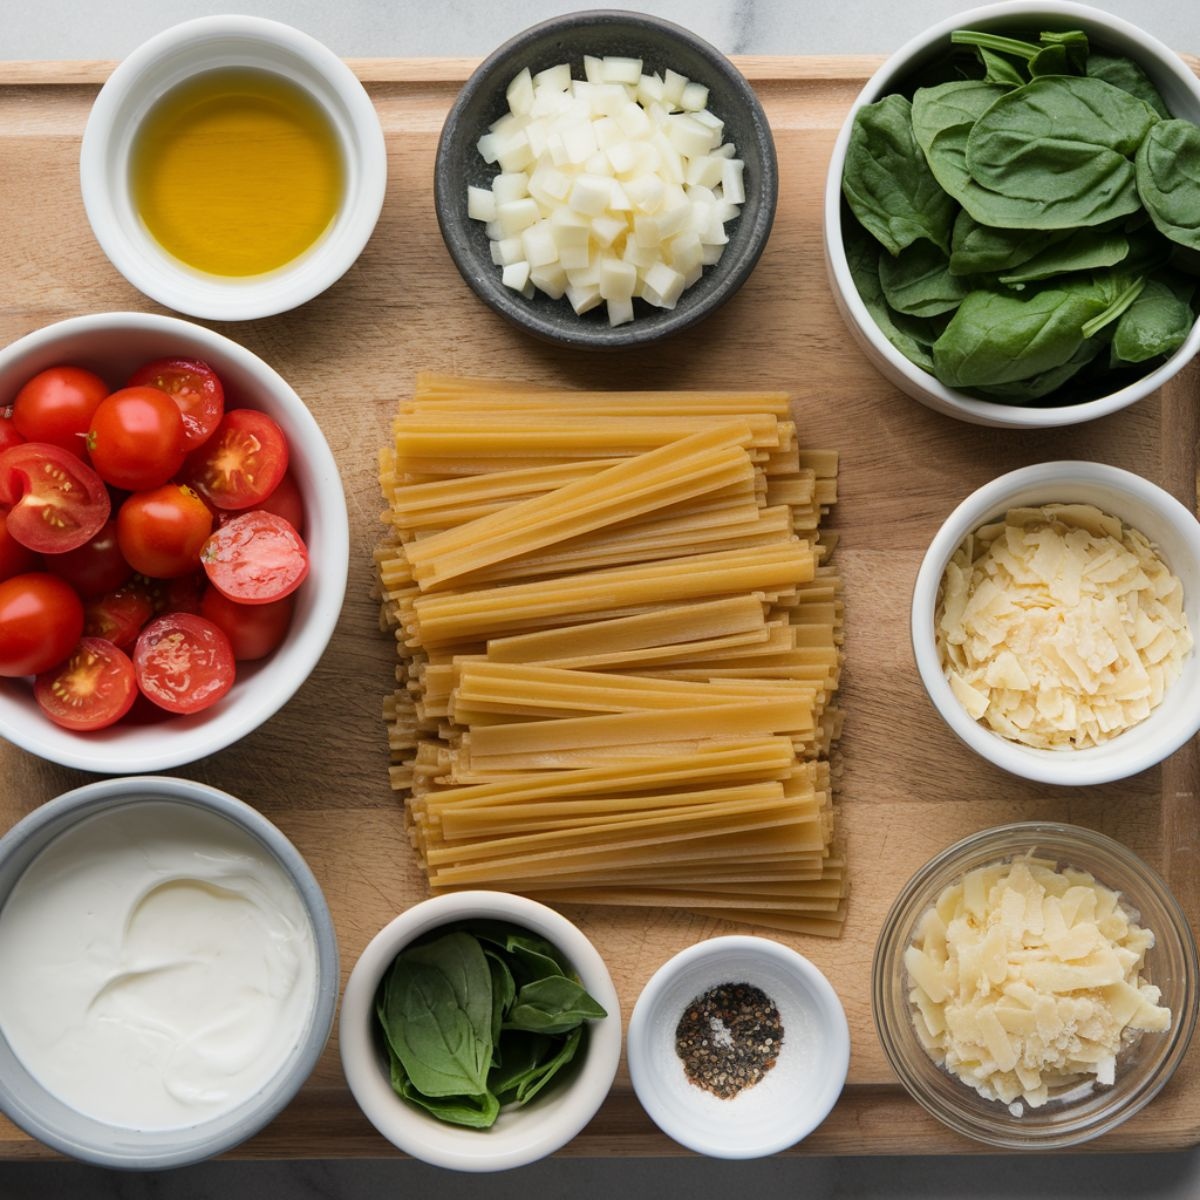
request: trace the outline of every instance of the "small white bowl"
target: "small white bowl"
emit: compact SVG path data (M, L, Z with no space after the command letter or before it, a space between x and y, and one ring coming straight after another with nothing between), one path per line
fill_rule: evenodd
M64 794L34 810L0 838L0 909L36 857L56 839L85 821L119 809L148 803L173 805L185 810L198 810L228 823L260 845L290 880L309 923L316 963L312 994L306 1001L308 1017L294 1044L273 1076L235 1108L185 1127L143 1130L115 1126L67 1105L27 1070L0 1030L0 1109L15 1123L54 1150L112 1170L158 1170L198 1162L227 1151L258 1132L282 1111L312 1073L331 1033L340 977L338 951L332 920L322 890L302 856L280 830L248 804L212 787L186 780L164 777L134 777L93 783Z
M28 681L0 678L0 736L52 762L98 773L140 773L176 767L223 749L263 723L288 701L316 666L336 626L345 593L349 558L348 515L337 465L316 420L290 385L259 357L224 336L178 318L142 313L104 313L68 319L35 331L0 351L0 404L9 402L26 380L53 364L71 363L94 371L115 388L122 386L136 368L149 361L167 356L197 358L207 362L223 381L229 405L262 409L281 426L289 441L290 467L306 505L305 539L310 553L310 574L297 593L292 623L284 643L267 659L239 664L237 680L228 694L209 709L146 726L121 722L92 733L71 732L52 723L37 705Z
M911 636L919 674L932 702L954 733L985 759L1018 776L1045 783L1084 787L1128 777L1161 762L1200 730L1200 652L1193 649L1164 701L1148 718L1100 746L1056 751L1036 749L1008 740L972 719L952 692L940 664L933 622L938 592L947 563L970 532L1002 516L1009 508L1054 503L1086 503L1117 517L1149 538L1166 564L1183 583L1185 611L1194 637L1200 636L1200 522L1169 493L1137 475L1099 462L1060 461L1035 465L1005 474L971 494L950 514L928 548L917 576L911 610Z
M149 297L180 312L207 319L228 321L260 318L295 308L327 289L351 267L369 239L381 211L387 180L386 146L378 117L366 92L349 68L323 44L290 26L258 17L222 15L198 18L167 29L138 48L117 66L96 97L83 137L80 165L83 200L95 237L117 270ZM217 276L194 270L168 254L146 230L130 194L130 153L138 129L153 105L168 91L199 73L229 67L259 68L287 78L307 91L329 116L341 145L345 179L340 208L332 226L305 254L273 272L241 278Z
M344 1073L355 1099L375 1128L389 1141L409 1155L436 1166L468 1172L500 1171L527 1165L564 1147L594 1117L610 1090L620 1058L621 1022L618 997L605 963L585 935L561 914L533 900L502 892L468 891L438 896L414 905L382 929L364 949L345 986L339 1023L339 1040ZM517 924L548 940L569 959L586 991L608 1012L604 1019L587 1023L587 1041L567 1076L523 1107L504 1109L491 1129L479 1130L446 1124L401 1099L391 1087L388 1061L377 1026L375 999L379 984L399 952L414 940L445 925L471 919L495 919Z
M635 1006L628 1030L627 1053L632 1084L641 1104L662 1131L687 1148L714 1157L740 1160L765 1156L786 1149L811 1133L831 1111L844 1086L849 1064L850 1038L847 1021L837 994L820 970L798 952L771 940L747 935L708 939L681 952L660 967L645 986ZM782 1046L775 1066L756 1084L724 1100L689 1082L675 1047L676 1027L687 1006L714 986L743 982L759 988L776 1004L783 1029Z
M1007 0L954 14L921 33L897 50L874 74L857 97L836 139L826 181L824 205L824 252L834 300L851 334L874 367L897 388L935 411L977 425L1029 429L1056 427L1089 421L1127 407L1161 387L1190 361L1200 348L1200 321L1195 323L1186 341L1171 357L1150 372L1106 395L1076 404L1023 407L976 398L946 386L903 356L885 337L863 303L849 270L842 231L842 180L852 127L858 110L899 89L938 56L949 50L951 33L963 27L1000 33L1029 26L1063 30L1081 27L1100 47L1132 58L1141 65L1174 115L1200 124L1200 81L1172 49L1137 26L1090 6L1065 0Z

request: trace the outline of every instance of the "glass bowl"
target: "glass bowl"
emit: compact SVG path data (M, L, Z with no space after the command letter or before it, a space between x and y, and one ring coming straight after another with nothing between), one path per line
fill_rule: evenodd
M1079 1144L1109 1132L1145 1106L1166 1085L1187 1051L1197 1017L1197 952L1188 921L1163 879L1125 846L1093 830L1049 822L1022 822L992 828L963 839L934 857L904 885L883 923L873 962L872 1007L876 1029L886 1055L908 1093L932 1115L957 1132L989 1145L1020 1150L1059 1148ZM1171 1027L1163 1033L1143 1033L1118 1055L1114 1084L1080 1089L1035 1109L986 1099L937 1063L923 1047L914 1024L904 954L922 917L945 888L975 868L1016 858L1031 851L1057 862L1059 869L1070 866L1090 872L1100 884L1120 893L1122 905L1155 934L1155 945L1147 952L1142 978L1161 989L1161 1004L1171 1009Z

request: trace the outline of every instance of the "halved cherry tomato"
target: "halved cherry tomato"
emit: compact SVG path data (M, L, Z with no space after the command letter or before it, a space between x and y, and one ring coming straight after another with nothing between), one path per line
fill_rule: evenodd
M33 572L12 577L0 583L0 676L12 677L41 674L66 659L83 632L83 604L72 588L57 577L45 572Z
M224 630L230 641L236 661L248 661L260 659L272 653L284 640L292 618L294 599L292 595L270 603L247 605L230 600L214 588L208 587L201 601L200 614Z
M0 414L0 452L12 446L21 444L26 440L18 431L9 415Z
M96 471L105 482L130 491L142 491L159 487L176 475L183 463L185 454L183 420L180 410L167 394L154 387L130 387L114 392L100 403L93 416L87 439L87 447Z
M84 607L84 635L105 639L122 649L132 648L142 628L155 616L155 601L147 582L136 576L118 589L88 601Z
M0 452L0 505L12 507L8 517L8 530L14 538L29 549L46 553L62 553L83 545L101 529L109 516L110 502L107 490L95 471L69 452L49 443L28 442Z
M38 676L34 686L35 699L49 718L61 727L76 731L88 731L106 728L129 712L137 693L133 664L125 653L110 642L84 636L68 659L56 667Z
M14 575L43 570L41 557L17 541L7 530L7 513L0 511L0 580L7 579Z
M213 519L210 511L193 489L169 482L156 489L135 493L125 500L117 515L117 535L121 552L133 569L153 578L168 579L186 575L198 570L200 551L212 530Z
M279 426L264 413L251 409L234 409L226 412L212 437L202 446L188 456L181 481L190 485L208 502L219 509L236 510L257 506L277 488L287 468L288 450L286 438Z
M133 659L138 686L150 700L171 712L193 713L212 705L228 692L234 681L235 669L233 654L229 639L216 625L200 616L186 613L171 613L155 619L140 634L134 650Z
M215 372L203 361L183 358L165 358L144 365L135 372L128 382L128 386L151 386L166 392L180 409L184 427L186 451L191 451L206 441L218 426L224 411L224 389Z
M281 599L295 590L309 573L309 556L305 544L293 527L283 518L260 510L254 510L240 515L218 528L206 542L201 553L201 561L211 584L227 598L243 604L262 604Z
M85 599L116 590L133 575L133 569L126 560L118 545L116 521L109 519L89 541L77 548L63 553L47 555L46 568L70 584Z
M13 422L16 429L26 440L54 444L86 460L86 437L96 408L109 393L109 387L99 376L81 368L67 365L48 368L30 379L18 392L13 404Z

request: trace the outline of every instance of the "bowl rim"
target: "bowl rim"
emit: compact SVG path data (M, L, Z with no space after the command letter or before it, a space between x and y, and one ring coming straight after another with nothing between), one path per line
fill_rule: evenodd
M302 634L311 645L311 660L294 686L269 689L256 678L251 681L259 693L253 711L220 715L198 722L194 739L180 736L186 731L165 726L148 726L146 732L173 733L160 739L163 745L153 749L142 746L124 748L43 722L9 721L0 707L0 736L30 753L61 765L103 774L136 775L178 767L231 745L270 719L288 702L319 662L333 635L343 606L349 574L349 530L345 496L336 460L315 417L289 383L266 361L226 335L175 316L131 311L114 311L71 317L43 326L0 348L0 373L15 361L63 339L116 328L135 337L141 332L178 339L202 359L206 350L217 353L251 377L263 380L288 413L284 431L292 445L298 432L304 439L304 456L328 486L322 488L320 506L324 515L318 569L311 572L310 586L320 590ZM217 737L206 740L201 733L219 727ZM316 496L309 498L310 512L316 507ZM262 673L269 671L272 660L267 659Z
M1115 15L1076 0L1000 0L941 19L907 41L875 71L855 99L836 138L827 173L824 200L823 242L827 269L838 306L850 330L888 363L887 377L910 396L935 411L974 424L1017 429L1057 428L1087 422L1124 409L1157 390L1183 369L1200 350L1200 316L1193 323L1190 333L1178 350L1154 370L1111 393L1081 403L1033 408L976 398L945 385L905 357L891 345L867 310L850 274L842 231L842 176L852 128L859 109L881 97L897 75L904 75L912 58L957 29L982 22L1019 22L1023 17L1048 16L1072 18L1138 42L1144 51L1193 94L1200 119L1200 79L1187 69L1179 55L1154 35Z
M565 1146L593 1117L609 1093L620 1060L622 1037L619 999L606 964L586 934L558 911L532 899L511 893L479 889L442 894L413 904L380 929L368 942L351 971L343 993L338 1036L343 1073L356 1102L377 1131L400 1150L431 1165L465 1172L489 1172L525 1166ZM608 1011L604 1019L589 1023L586 1055L570 1086L558 1095L574 1094L574 1102L551 1114L531 1110L529 1115L538 1119L538 1127L517 1142L498 1127L483 1132L445 1124L410 1106L394 1093L381 1068L373 1033L375 995L383 975L398 953L416 938L448 924L475 918L502 919L544 936L566 955L590 994Z
M387 184L387 148L379 117L368 94L349 66L322 42L298 28L270 18L237 14L215 14L192 18L164 29L136 47L115 67L93 101L80 146L79 172L83 204L94 236L113 267L144 295L181 313L208 320L237 321L264 318L297 308L329 288L350 269L369 241L382 210ZM349 121L352 138L338 137L345 156L354 158L355 189L346 187L338 215L324 235L292 261L260 276L226 277L197 270L177 261L148 234L137 240L128 237L116 215L116 204L109 188L108 161L121 107L144 86L144 75L158 63L205 41L238 38L247 51L273 46L311 68L335 94ZM327 112L328 100L306 87L315 102ZM212 68L197 61L189 77ZM276 70L276 65L263 62L263 69Z
M1035 486L1047 494L1042 503L1055 503L1055 490L1081 484L1110 489L1160 513L1186 543L1189 556L1200 566L1200 523L1173 495L1137 474L1107 464L1081 460L1062 460L1030 465L1001 475L972 492L947 516L925 552L914 583L910 612L910 639L918 672L930 701L954 734L979 756L1010 773L1036 782L1067 786L1087 786L1111 782L1139 773L1168 757L1200 730L1200 706L1190 727L1181 721L1172 734L1152 741L1136 737L1117 755L1112 748L1121 739L1137 734L1138 724L1103 745L1065 752L1033 748L1009 741L971 718L951 690L940 663L933 619L937 595L947 562L969 534L1006 510L1013 495ZM1200 646L1200 629L1192 632Z
M199 1162L234 1148L260 1131L287 1106L316 1067L332 1030L340 977L339 952L333 920L321 886L300 851L278 827L250 804L220 789L188 779L154 775L138 775L94 781L63 793L33 809L0 837L0 861L29 840L56 829L34 858L61 834L93 815L129 804L160 803L189 805L228 821L259 843L276 861L293 886L311 925L315 957L313 1007L293 1056L256 1095L265 1100L220 1136L196 1137L207 1121L178 1130L161 1130L164 1142L172 1136L191 1139L185 1146L142 1154L138 1158L82 1143L57 1132L25 1104L16 1105L4 1079L0 1079L0 1107L13 1122L51 1148L94 1165L127 1170L158 1170ZM31 1074L35 1086L47 1091Z
M877 1037L887 1059L905 1091L931 1115L960 1134L997 1147L1029 1151L1078 1145L1111 1131L1149 1103L1169 1081L1191 1043L1200 1010L1200 964L1190 921L1164 878L1139 855L1119 840L1088 827L1054 821L1026 820L981 829L958 840L928 859L901 887L880 926L871 963L871 1011ZM958 877L968 868L955 865L969 856L991 861L1007 861L1041 847L1063 860L1077 847L1119 862L1154 896L1169 916L1172 937L1178 944L1183 962L1183 999L1180 1012L1175 1012L1162 1063L1127 1108L1116 1114L1101 1115L1093 1127L1073 1127L1066 1132L1029 1138L987 1128L956 1108L941 1106L925 1089L900 1048L888 1021L898 971L905 969L900 959L915 921L936 898L931 891L937 877L952 868ZM1136 909L1131 897L1095 871L1096 882L1117 891ZM923 1065L954 1078L920 1048ZM996 1116L1002 1120L1008 1109L997 1101ZM1162 938L1162 930L1154 929L1156 938Z
M777 151L763 105L748 80L726 55L693 31L661 17L638 11L602 8L577 11L545 19L513 35L488 55L473 71L448 112L439 135L434 171L435 210L443 241L462 278L479 299L514 326L546 342L577 349L612 352L643 347L689 329L729 301L749 277L768 243L778 202L779 179ZM466 147L474 152L470 136L463 129L463 113L474 98L490 84L493 76L535 41L563 31L587 26L622 26L653 30L657 35L681 42L707 61L746 102L762 163L759 182L760 201L754 223L747 231L744 249L735 260L729 258L734 238L713 270L726 268L716 284L692 305L684 302L655 320L642 319L611 328L578 318L579 324L562 327L519 301L524 299L499 283L499 274L478 272L476 257L466 249L452 221L465 220L466 198L450 194L445 164Z
M700 1154L727 1159L751 1159L775 1154L803 1140L824 1121L842 1093L849 1066L850 1033L845 1011L832 984L816 964L789 945L758 935L726 935L706 939L682 950L660 965L641 990L629 1021L626 1048L631 1084L643 1108L663 1132L681 1145ZM739 1141L715 1147L659 1103L651 1061L657 1009L681 974L702 963L718 963L731 958L753 958L773 964L794 977L798 988L812 999L821 1027L815 1034L825 1040L833 1069L810 1094L793 1106L790 1125L772 1137L764 1137L754 1127L735 1123Z

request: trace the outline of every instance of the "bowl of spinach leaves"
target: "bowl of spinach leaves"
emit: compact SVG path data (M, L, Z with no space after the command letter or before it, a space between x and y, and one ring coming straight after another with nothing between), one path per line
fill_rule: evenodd
M977 424L1026 428L1074 424L1116 411L1148 395L1183 367L1200 346L1200 80L1172 50L1129 23L1076 2L1017 0L961 13L916 37L885 63L861 92L835 143L825 197L825 249L834 295L847 325L877 369L902 390L937 411Z
M344 1073L357 1102L381 1134L408 1154L440 1167L476 1172L506 1169L528 1164L562 1147L589 1122L609 1092L621 1054L621 1023L617 996L605 963L587 937L563 915L535 901L501 892L471 891L438 896L411 907L379 932L362 953L345 988L338 1032Z

